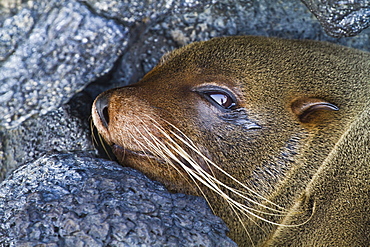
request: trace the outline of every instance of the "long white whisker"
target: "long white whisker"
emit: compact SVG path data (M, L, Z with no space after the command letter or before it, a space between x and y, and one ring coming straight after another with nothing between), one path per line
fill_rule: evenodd
M157 127L160 132L166 137L175 145L177 150L181 150L182 151L178 153L183 157L186 158L188 163L192 164L193 168L198 172L202 174L206 174L204 176L208 179L209 179L231 191L235 194L239 195L240 196L244 199L265 208L279 213L286 212L285 209L281 210L274 209L267 206L263 204L257 202L243 195L236 190L226 185L212 176L205 172L204 171L185 151L166 133L161 128ZM233 179L243 185L248 191L252 191L255 195L256 194L255 192L238 181L230 175L224 171L212 162L195 148L191 146L189 146L192 150L196 152L209 162L214 166ZM187 145L187 143L180 137L175 133L171 131L178 139ZM258 212L266 214L270 214L269 213L258 211ZM281 207L272 203L273 205L278 207L282 209ZM250 210L256 210L251 208L250 208ZM275 214L271 214L269 215L273 215Z
M211 164L212 166L216 168L224 174L231 179L236 182L251 193L255 195L265 201L276 207L281 209L283 211L287 212L287 210L280 206L272 202L266 198L262 196L253 190L248 187L244 184L232 176L210 160L199 151L195 146L191 145L189 145L189 143L184 141L183 138L182 138L172 131L171 131L174 136L175 134L176 138L177 138L190 148L199 155L207 162ZM183 136L184 134L180 132ZM175 126L172 127L176 128Z
M143 127L145 131L150 137L153 141L150 140L144 135L135 127L140 135L145 141L149 146L145 147L148 148L155 154L162 159L168 164L169 164L187 181L190 186L194 186L193 185L183 174L176 165L174 165L170 158L163 153L163 147L166 147L162 145L159 144L162 144L158 139L157 137L152 134L151 134L150 130L146 127L144 123L143 124L142 128ZM210 204L207 198L196 182L193 177L189 176L193 181L195 184L207 201ZM213 208L211 206L211 208L213 212Z
M176 155L171 152L166 146L161 143L162 149L166 151L167 155L168 155L178 163L183 165L183 169L190 175L194 177L205 185L212 190L219 194L229 202L233 203L238 209L249 212L249 213L258 218L263 219L263 218L251 212L252 211L257 212L262 214L278 216L282 216L284 215L279 215L258 210L244 205L232 199L226 194L216 185L218 184L228 189L234 193L249 201L257 204L258 205L276 212L282 212L275 209L269 208L262 204L256 202L251 199L246 197L230 187L224 184L207 173L192 159L190 155L187 154L185 150L184 150L175 142L172 143L176 146L175 147L171 146L173 150L186 160L193 168L192 170L184 164L178 159ZM173 141L170 136L166 137ZM166 132L162 134L167 135ZM194 168L196 172L193 171Z
M140 143L140 146L144 149L149 150L151 154L156 155L170 165L186 179L189 184L191 184L179 168L180 167L187 173L189 178L192 180L209 204L211 206L205 194L198 184L202 184L226 200L232 210L237 216L247 233L248 232L239 214L240 213L252 221L257 224L251 217L255 218L274 225L288 227L295 227L305 224L309 219L301 224L293 225L288 225L277 223L260 216L260 214L264 215L284 217L288 215L288 210L276 204L264 197L235 178L213 162L201 152L197 146L180 130L177 127L166 121L167 124L174 129L167 132L152 118L148 116L151 121L151 125L157 129L161 135L161 139L150 131L142 119L141 121L145 134L143 133L135 126L135 128L146 144ZM246 192L239 189L235 189L225 184L216 178L211 168L215 168L227 177L241 186ZM210 168L211 174L205 171L183 147L179 143L183 144L202 159ZM254 204L266 210L270 210L270 213L250 207L230 197L224 190L228 191L239 198ZM264 201L263 204L249 197L254 196ZM264 204L266 202L276 208ZM162 137L167 141L163 142ZM174 162L179 164L175 166Z

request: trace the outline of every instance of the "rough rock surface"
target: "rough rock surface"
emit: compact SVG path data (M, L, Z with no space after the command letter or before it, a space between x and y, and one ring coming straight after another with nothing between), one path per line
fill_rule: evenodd
M354 1L348 0L336 0L332 1L322 0L302 0L307 6L310 10L318 19L321 23L327 33L332 36L337 38L342 37L353 36L358 34L365 28L369 27L370 23L370 0L358 0Z
M85 6L80 3L71 1L28 1L29 6L20 9L18 13L6 19L3 23L0 34L2 47L0 51L1 67L0 79L1 83L0 92L0 110L2 114L0 124L8 128L16 126L34 114L44 115L51 110L55 110L56 106L66 103L76 92L80 91L90 82L112 69L114 62L124 46L127 28L116 24L112 21L96 16Z
M160 184L150 180L140 173L130 168L124 168L113 162L75 154L59 154L41 158L20 168L13 173L10 178L0 185L0 246L30 246L46 244L50 246L225 246L237 246L226 235L226 226L219 218L213 215L211 210L201 198L182 194L171 194Z
M71 157L63 154L80 152L91 153L95 150L92 144L89 119L92 100L100 93L112 87L121 86L136 82L153 67L164 53L191 42L226 35L254 35L275 36L289 38L325 40L361 49L370 50L370 29L364 30L355 37L336 39L327 35L317 19L310 12L304 4L298 1L264 0L259 1L243 0L208 0L204 1L190 0L158 0L154 1L104 0L43 0L35 1L1 0L0 5L0 180L9 177L2 183L13 198L20 198L26 194L18 188L27 188L15 182L15 175L11 172L23 164L34 165L37 158L50 159L59 159L64 164L74 164ZM54 196L54 204L83 200L82 194L66 194L57 186L58 178L53 182L51 178L49 189ZM38 197L45 201L43 192L34 190L36 200L21 200L27 203L22 206L39 210ZM19 204L6 203L0 196L0 207L8 213L17 212ZM96 164L101 164L101 160L89 159L92 165L85 164L86 173L97 174ZM21 213L29 222L23 221L23 225L31 225L34 215L32 210ZM327 4L334 15L338 13L350 13L339 6ZM350 9L367 11L367 1L358 1L365 8L355 9L356 3L350 4L344 1ZM344 35L356 32L367 25L365 18L363 24L356 29L343 29ZM32 238L26 240L31 245L33 240L39 244L38 236L47 232L35 231ZM56 236L57 228L52 228L45 240L57 236L64 236L63 230ZM115 175L107 172L101 179L101 183L116 179ZM194 200L187 197L181 197L184 204L194 205ZM38 188L37 179L32 179L27 187ZM68 216L76 224L76 218L71 207ZM68 169L56 169L52 171L58 174L68 173ZM351 16L363 17L360 11L352 11ZM153 185L153 190L159 188L148 182L149 187ZM104 232L106 226L102 225L100 230ZM11 225L3 221L3 227ZM340 15L330 21L339 20ZM90 238L96 233L91 230ZM98 158L104 155L96 152ZM60 199L68 196L65 202ZM198 211L206 210L199 206ZM91 190L99 191L95 186ZM207 208L198 198L200 204ZM144 203L138 199L137 204ZM23 231L31 231L29 227ZM141 176L133 173L132 176Z

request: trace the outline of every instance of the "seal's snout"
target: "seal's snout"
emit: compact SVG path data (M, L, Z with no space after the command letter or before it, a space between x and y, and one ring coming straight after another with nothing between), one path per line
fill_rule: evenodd
M96 111L101 121L101 122L105 128L108 128L109 122L109 113L108 109L109 105L109 95L105 93L101 95L96 99L95 104Z

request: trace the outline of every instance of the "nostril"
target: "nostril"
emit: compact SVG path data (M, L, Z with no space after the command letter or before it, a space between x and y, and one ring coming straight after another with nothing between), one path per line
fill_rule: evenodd
M109 108L108 110L109 104L109 95L105 94L101 94L103 95L98 96L97 100L96 98L95 106L100 119L105 128L108 128L109 122Z
M104 114L102 114L105 121L105 125L107 125L104 127L108 127L109 123L109 119L108 108L107 106L103 108L102 113Z

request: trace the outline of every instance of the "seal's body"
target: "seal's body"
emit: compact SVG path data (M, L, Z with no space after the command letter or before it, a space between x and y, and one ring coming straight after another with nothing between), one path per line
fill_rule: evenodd
M204 42L194 43L165 55L157 66L135 85L111 90L101 94L94 102L92 114L95 125L102 136L112 148L119 161L140 170L152 178L163 182L170 190L198 195L206 197L215 213L227 223L230 229L230 235L239 245L306 246L333 245L338 246L353 245L365 245L370 242L370 170L369 133L370 57L369 53L327 43L314 41L300 41L248 36L219 38Z

